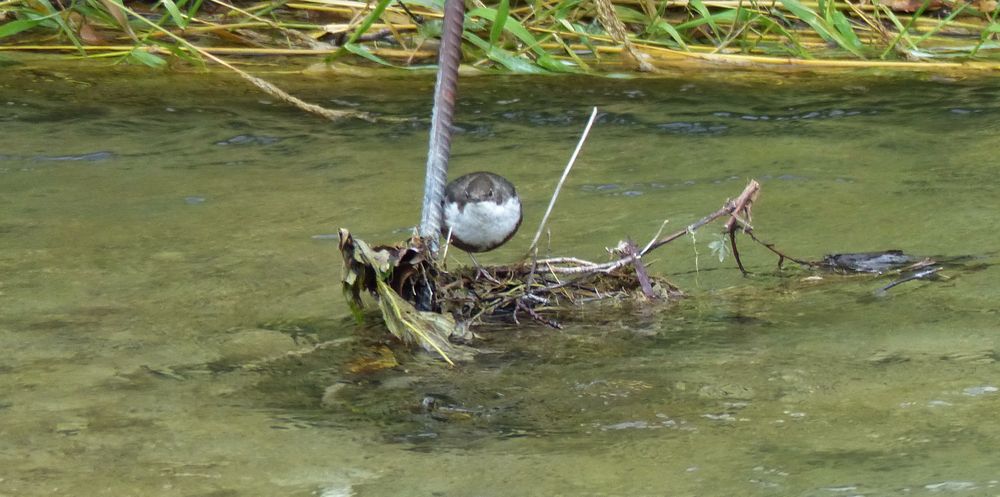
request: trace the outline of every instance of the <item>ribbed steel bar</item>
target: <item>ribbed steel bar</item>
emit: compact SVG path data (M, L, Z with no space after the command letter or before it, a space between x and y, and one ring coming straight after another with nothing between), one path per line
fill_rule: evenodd
M447 181L454 109L457 96L458 72L461 55L461 38L464 20L464 0L446 0L438 65L437 79L435 87L427 162L425 176L425 186L419 235L428 240L431 251L436 255L438 249L443 207L444 193Z

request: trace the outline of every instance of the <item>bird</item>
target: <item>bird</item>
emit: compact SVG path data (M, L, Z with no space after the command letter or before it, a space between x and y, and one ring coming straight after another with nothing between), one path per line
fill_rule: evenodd
M513 184L502 176L488 172L475 172L458 177L446 186L444 212L445 235L450 232L451 244L471 254L493 250L506 242L517 232L522 220L521 201Z

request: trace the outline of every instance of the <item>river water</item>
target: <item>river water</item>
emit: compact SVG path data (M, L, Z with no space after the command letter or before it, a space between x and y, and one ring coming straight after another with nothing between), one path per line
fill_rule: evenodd
M371 242L401 241L418 220L432 80L429 75L271 75L271 79L311 102L404 118L399 124L330 123L289 108L228 75L154 72L118 66L88 66L11 64L0 70L0 496L701 496L992 495L1000 493L1000 342L996 152L1000 147L1000 86L993 82L871 74L750 77L724 73L653 79L471 77L462 82L452 174L489 168L517 184L527 210L522 232L483 262L513 261L526 248L592 106L603 112L551 218L547 252L596 259L625 236L647 241L666 219L672 232L713 211L755 177L763 185L753 221L759 235L794 256L816 259L827 253L899 248L920 256L968 256L938 281L915 281L876 295L891 279L823 275L792 267L777 272L775 257L746 240L741 247L752 276L742 277L730 259L720 262L707 246L718 237L712 225L660 249L649 263L689 294L676 304L584 307L558 331L527 323L484 328L479 359L449 370L426 354L398 353L401 366L369 372L388 342L377 318L356 326L341 295L335 234L340 226ZM431 397L441 409L420 409Z

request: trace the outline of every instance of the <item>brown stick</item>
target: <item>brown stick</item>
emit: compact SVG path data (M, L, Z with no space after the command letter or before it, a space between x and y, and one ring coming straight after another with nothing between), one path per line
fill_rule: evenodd
M637 247L631 239L627 239L625 247L625 251L626 255L632 256L632 264L635 270L637 280L639 281L640 287L644 295L650 299L656 299L657 297L653 290L646 268L637 252Z
M740 257L736 242L735 230L728 233L728 234L734 258L737 263L738 267L743 275L745 276L749 273L745 268Z
M707 224L727 214L733 217L726 224L727 229L732 230L737 224L744 225L745 221L736 216L742 211L749 219L749 208L760 189L760 184L752 179L735 201L730 200L720 209L675 233L651 243L642 252L627 254L617 260L600 264L584 264L580 261L573 260L578 264L572 267L549 266L552 273L567 274L594 273L599 272L610 273L634 261L655 249L694 231ZM748 224L743 229L748 230Z
M553 319L547 319L539 314L531 307L523 303L521 299L516 300L516 309L524 310L533 320L555 329L563 329L562 325L557 321Z
M752 179L738 198L734 201L727 201L725 205L715 212L686 227L686 228L659 240L651 244L638 255L642 256L657 248L698 229L703 226L727 214L732 215L748 208L752 201L756 196L760 189L759 183ZM727 229L731 229L729 224L737 221L730 219L726 225Z
M752 230L744 231L751 239L760 244L779 257L778 267L781 268L785 258L799 264L810 267L816 267L821 265L819 262L811 261L795 258L784 253L775 248L775 244L771 243L765 242L757 238Z

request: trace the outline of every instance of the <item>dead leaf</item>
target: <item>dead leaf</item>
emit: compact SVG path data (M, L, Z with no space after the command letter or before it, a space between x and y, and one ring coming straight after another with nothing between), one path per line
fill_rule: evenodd
M369 374L398 366L399 364L394 353L389 347L382 345L371 351L371 354L357 358L348 363L346 367L347 371L353 374Z
M889 0L886 4L890 9L896 12L913 13L920 9L924 4L924 0ZM939 0L931 0L925 10L926 11L940 10L945 5L943 1Z

